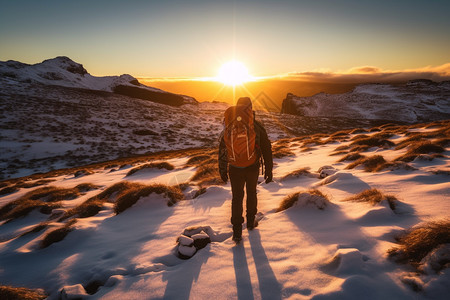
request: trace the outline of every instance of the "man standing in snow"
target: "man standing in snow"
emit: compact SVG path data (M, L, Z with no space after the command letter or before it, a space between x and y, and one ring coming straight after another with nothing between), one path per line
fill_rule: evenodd
M244 186L245 186L247 195L246 204L247 229L251 230L259 224L255 219L257 211L257 199L256 190L260 165L260 161L263 160L265 182L268 183L272 181L272 173L273 165L271 144L266 131L260 122L255 120L255 114L252 109L252 103L249 97L243 97L238 99L237 104L227 109L225 113L225 130L220 134L219 157L219 172L221 177L224 182L228 182L228 174L230 179L232 191L232 211L231 222L233 226L233 240L238 243L242 237L243 209Z

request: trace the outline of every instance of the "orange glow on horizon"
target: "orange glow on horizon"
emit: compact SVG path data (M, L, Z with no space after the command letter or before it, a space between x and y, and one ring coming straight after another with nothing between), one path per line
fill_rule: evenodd
M214 79L217 81L222 83L228 86L232 86L241 85L245 83L254 79L249 73L247 67L240 61L233 60L223 64L220 68L217 75Z

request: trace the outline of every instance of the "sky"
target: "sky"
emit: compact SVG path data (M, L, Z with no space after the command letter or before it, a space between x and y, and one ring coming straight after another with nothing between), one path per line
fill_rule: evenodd
M214 77L223 63L235 59L244 63L253 76L271 76L283 74L295 74L370 72L398 71L443 68L450 74L450 19L448 15L450 4L449 0L418 1L412 0L380 1L355 0L287 1L267 1L245 0L237 1L191 0L144 1L140 0L120 1L113 0L103 1L0 0L0 61L16 60L28 63L37 63L49 58L64 55L82 64L90 73L97 76L114 75L127 73L137 77Z

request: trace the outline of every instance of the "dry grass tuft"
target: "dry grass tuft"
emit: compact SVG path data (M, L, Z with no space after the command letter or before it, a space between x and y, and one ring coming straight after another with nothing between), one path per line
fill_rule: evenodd
M54 243L61 241L67 236L67 234L74 230L73 226L76 222L75 218L67 223L62 227L54 230L45 235L44 239L41 241L40 246L42 248L46 248Z
M433 143L442 147L446 147L450 145L450 138L439 138L441 139L437 139L433 141Z
M46 214L50 214L53 208L61 207L59 201L64 200L70 200L80 196L78 188L71 188L67 189L50 186L36 189L27 193L18 199L7 204L0 208L0 220L13 220L20 217L23 217L35 209L40 209L40 212Z
M0 295L1 299L6 300L42 300L47 298L47 294L46 296L43 291L39 290L35 290L21 287L16 287L0 285Z
M175 167L171 164L167 162L161 162L159 163L150 163L142 165L138 167L132 169L128 172L126 176L129 176L141 170L148 169L159 169L174 170Z
M350 134L356 134L363 133L367 132L367 130L362 128L356 128L352 130L351 129Z
M143 185L126 181L122 181L111 186L100 193L90 198L79 205L67 211L59 220L61 221L69 218L75 216L79 218L85 218L90 217L95 215L102 209L105 202L115 202L117 199L131 190L142 187Z
M360 165L363 165L365 171L368 172L377 172L383 169L386 163L386 160L380 155L376 155L368 157L363 157L357 160L346 167L346 169L352 169Z
M318 190L314 189L306 192L297 192L293 194L288 195L287 197L283 199L276 211L279 212L283 211L291 207L295 204L302 206L300 207L312 206L319 209L319 210L323 210L331 203L327 196Z
M74 188L60 188L52 186L47 186L49 187L44 187L36 189L24 195L27 199L34 200L41 200L47 202L53 202L63 200L70 200L74 199L80 195L78 189Z
M76 189L80 192L83 193L100 188L101 187L90 183L83 183L78 185L74 188Z
M127 190L132 189L137 186L139 186L139 184L127 181L121 181L111 186L100 193L96 196L95 197L101 200L107 201L110 202L115 202L115 198L116 199L126 192Z
M332 151L342 151L350 149L351 148L347 145L343 145L339 146Z
M392 142L382 137L385 135L380 135L376 134L376 135L369 137L364 137L356 138L356 136L353 140L355 141L350 144L352 146L360 146L360 145L372 147L377 147L388 148L396 145Z
M56 180L54 179L40 179L42 180L32 181L19 182L14 185L18 188L30 188L47 184Z
M383 201L387 201L389 205L390 208L394 211L396 207L398 200L395 196L390 195L386 195L381 192L377 189L367 189L356 195L351 197L344 200L342 201L359 202L364 202L368 203L372 205L376 205Z
M153 185L139 185L134 188L129 190L117 199L114 208L115 213L118 214L124 211L136 203L141 197L145 197L151 194L151 193L162 194L168 199L167 205L171 206L184 198L182 191L178 188L164 185L160 184L155 184Z
M207 189L206 191L206 188L200 188L200 189L196 191L193 197L193 199L194 199L205 193L206 193Z
M290 150L289 146L288 146L285 144L274 144L272 147L272 154L274 158L282 158L290 156L295 156L295 153Z
M35 226L31 229L25 232L20 235L21 237L30 234L39 232L48 227L48 223L47 225L46 221Z
M339 160L339 162L348 161L353 161L364 158L366 156L359 154L361 153L355 152L351 152L353 153L349 153L345 156Z
M409 230L403 235L398 238L399 247L391 248L388 252L390 258L399 263L408 263L416 267L418 267L423 259L430 253L442 245L450 243L450 220L442 220L440 221L434 221L423 224ZM447 261L441 262L442 267L449 263L448 259Z
M67 211L60 219L60 220L64 220L73 216L75 216L79 218L85 218L93 216L97 214L103 207L104 202L106 202L105 200L97 198L98 197L92 197L85 201L79 205Z
M206 164L198 166L196 171L194 175L192 176L190 180L193 181L197 181L199 185L221 184L223 184L223 183L220 177L217 160L215 163Z
M282 181L293 178L298 178L301 176L306 176L311 175L310 170L309 172L310 168L309 167L305 167L291 172L281 178L281 182Z
M412 161L416 158L421 154L436 153L441 153L445 151L445 149L441 146L437 144L430 142L418 142L413 145L410 145L410 146L407 152L403 155L395 159L395 161L401 161L408 162Z
M14 193L18 191L19 189L15 186L7 186L0 190L0 196L2 196Z
M208 162L211 163L213 159L217 161L218 160L211 155L205 154L198 154L200 155L196 155L189 158L185 165L186 166L197 166Z
M331 156L335 156L342 155L350 153L349 152L345 150L342 151L334 152L333 152L328 155Z

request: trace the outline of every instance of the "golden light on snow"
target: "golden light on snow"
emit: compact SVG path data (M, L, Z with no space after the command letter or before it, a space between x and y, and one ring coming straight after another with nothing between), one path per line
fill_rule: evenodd
M244 64L239 61L233 60L223 64L220 68L216 77L216 81L222 82L223 84L231 86L241 85L244 83L252 80L252 76L250 76L248 70Z

